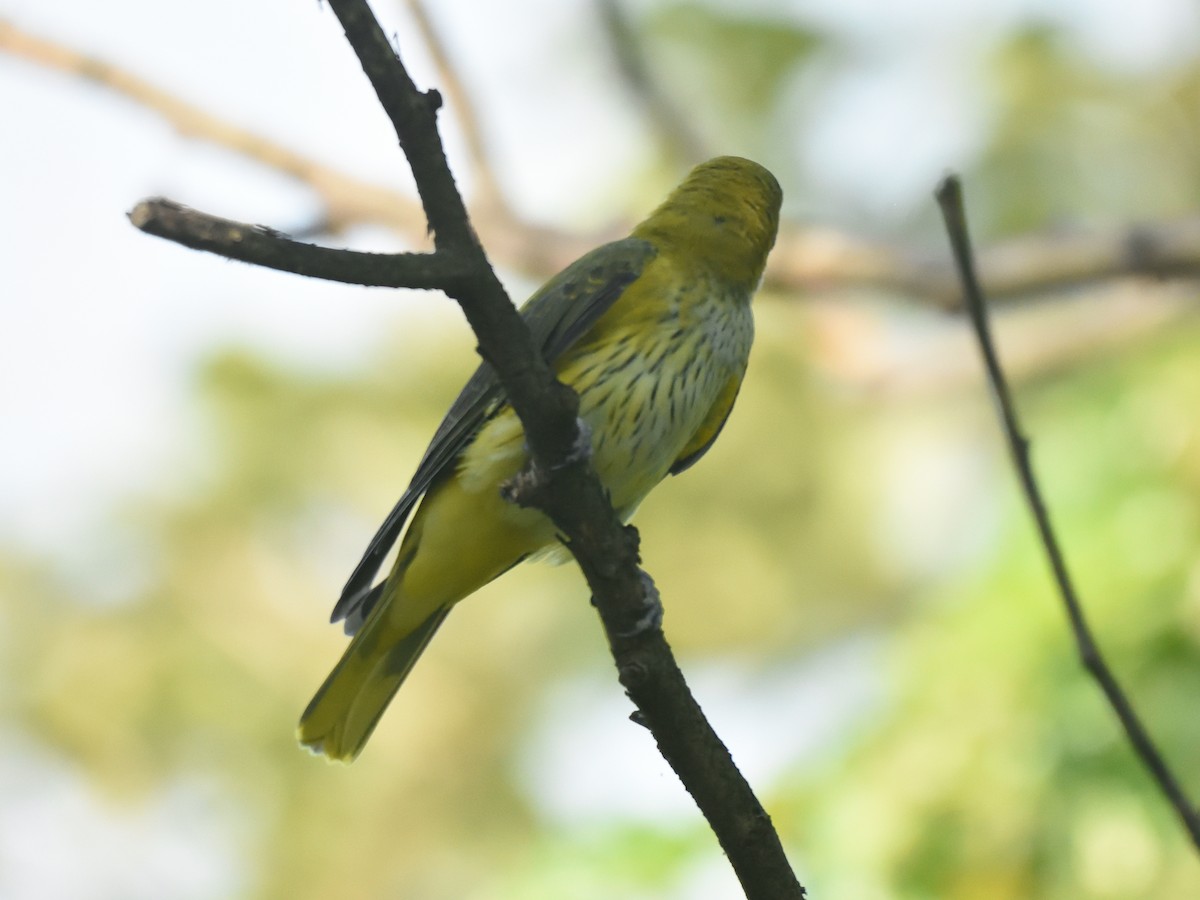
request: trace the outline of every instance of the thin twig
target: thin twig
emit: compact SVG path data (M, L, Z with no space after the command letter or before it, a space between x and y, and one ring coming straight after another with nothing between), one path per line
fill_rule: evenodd
M519 502L538 507L551 518L578 562L592 590L623 684L666 757L708 820L749 898L803 898L804 891L792 872L770 820L687 688L654 614L647 619L647 609L661 611L652 582L639 565L637 532L621 524L586 455L579 451L578 396L556 380L492 270L453 181L437 129L436 114L442 100L436 91L418 91L363 0L328 0L399 138L410 166L434 240L433 254L400 254L391 259L397 270L424 265L422 287L437 286L458 301L479 341L480 352L495 371L523 425L532 462L513 490ZM347 280L345 268L364 257L298 243L265 229L202 215L163 201L149 201L136 207L131 220L147 231L237 258L260 260L281 269ZM387 264L373 257L365 261L386 271Z
M1056 584L1065 607L1083 666L1096 679L1120 721L1135 751L1149 770L1180 819L1195 846L1200 850L1200 815L1160 753L1106 662L1095 640L1069 575L1029 458L1029 442L1023 433L991 337L985 300L975 271L959 179L951 174L939 184L936 194L951 242L955 264L961 280L964 301L980 346L991 391L1020 483L1051 566Z
M693 698L667 644L658 620L646 625L647 606L657 607L658 599L648 575L640 570L636 531L622 526L586 455L579 453L578 396L556 380L533 346L530 334L499 285L467 217L445 158L436 126L437 95L418 91L363 0L329 0L393 125L410 165L433 231L436 251L452 250L470 272L446 291L460 304L478 339L482 356L493 366L523 426L534 475L526 479L523 501L542 509L556 525L587 580L605 628L623 686L644 715L660 749L708 821L749 898L803 898L805 892L792 871L770 819Z

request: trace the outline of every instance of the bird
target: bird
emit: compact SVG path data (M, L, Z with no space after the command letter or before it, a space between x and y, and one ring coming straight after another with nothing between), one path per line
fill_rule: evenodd
M745 376L754 333L751 304L776 237L783 191L770 170L748 159L723 155L699 164L626 238L596 247L549 280L519 310L554 375L578 392L581 433L590 436L592 465L622 521L627 522L646 495L662 480L690 468L707 452L725 425ZM331 614L352 638L343 655L301 716L296 735L304 747L331 760L350 762L359 755L399 687L454 605L527 558L563 551L553 524L542 512L507 501L501 490L529 462L522 426L486 361L473 373L437 429L409 485L376 534L346 584ZM398 539L399 548L389 574L376 584L376 575Z

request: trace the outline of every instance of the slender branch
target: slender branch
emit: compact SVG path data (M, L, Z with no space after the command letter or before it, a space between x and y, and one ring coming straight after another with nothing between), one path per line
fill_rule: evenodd
M129 214L130 222L140 230L190 248L218 254L227 258L305 276L359 285L398 288L439 289L457 277L457 263L450 254L406 253L400 254L372 253L329 248L297 241L266 226L250 225L201 212L164 198L151 198L137 204Z
M637 532L621 524L583 449L590 446L580 431L577 394L557 381L495 275L468 219L444 154L435 119L441 96L417 89L363 0L328 0L395 130L412 171L434 239L433 254L402 254L391 258L313 247L261 228L203 215L164 200L145 201L130 214L134 224L144 230L198 248L305 274L347 280L351 264L364 263L377 284L411 275L420 287L439 287L459 302L479 341L481 355L492 365L523 425L531 459L529 467L507 488L512 500L544 510L559 529L589 583L616 661L620 680L639 709L639 720L652 731L660 748L708 820L749 898L802 898L805 893L792 872L770 820L691 695L663 637L657 592L639 564Z
M1134 749L1177 814L1195 846L1200 850L1200 814L1167 764L1105 660L1093 635L1067 570L1065 559L1051 525L1048 511L1032 469L1029 454L1029 442L1023 433L991 337L986 306L974 265L959 179L951 174L939 184L936 193L952 246L955 264L961 280L964 301L977 337L994 401L1023 492L1031 511L1069 620L1083 666L1096 679L1121 723Z
M704 813L750 898L803 897L804 892L792 872L768 817L689 692L663 636L658 617L646 609L662 611L648 576L639 568L636 531L622 526L580 445L586 442L579 431L577 395L557 381L534 347L529 332L502 290L466 217L438 137L431 93L418 92L363 0L329 0L395 129L427 212L438 252L452 250L475 273L446 291L460 303L478 339L482 355L493 365L524 427L532 463L513 491L518 501L540 507L558 526L592 589L623 683L662 751Z
M352 177L196 107L120 67L61 44L28 34L0 19L0 52L103 86L152 111L184 135L214 144L291 176L317 193L325 208L324 222L335 232L353 224L372 223L391 228L419 247L426 239L426 220L420 205L401 192ZM987 281L994 301L1019 300L1131 276L1171 279L1200 278L1200 215L1102 231L1034 233L985 248L978 254L979 269ZM903 246L867 239L832 229L784 222L768 267L764 285L772 291L799 297L865 288L893 294L926 305L952 310L958 302L955 272L945 261ZM540 226L513 217L506 208L483 203L471 220L495 257L507 267L547 278L611 235L577 234Z

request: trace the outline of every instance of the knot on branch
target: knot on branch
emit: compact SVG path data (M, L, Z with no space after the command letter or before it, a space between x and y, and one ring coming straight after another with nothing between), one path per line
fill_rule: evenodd
M635 694L649 681L649 669L641 660L632 660L618 666L618 679L628 694Z
M429 113L435 113L443 107L443 98L440 92L436 88L432 88L423 92L422 95L425 99Z
M625 525L622 530L622 537L625 543L625 549L628 554L631 555L636 563L641 563L640 550L640 534L636 527L632 525ZM651 581L650 585L657 597L657 590ZM647 579L650 577L643 571L642 575Z

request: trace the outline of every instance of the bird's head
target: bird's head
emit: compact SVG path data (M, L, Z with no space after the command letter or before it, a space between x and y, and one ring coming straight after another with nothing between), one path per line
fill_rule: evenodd
M767 255L775 242L783 192L772 173L752 160L724 155L698 165L655 211L634 229L633 236L649 241L662 251L681 256L689 263L707 268L720 279L752 289L761 278Z

